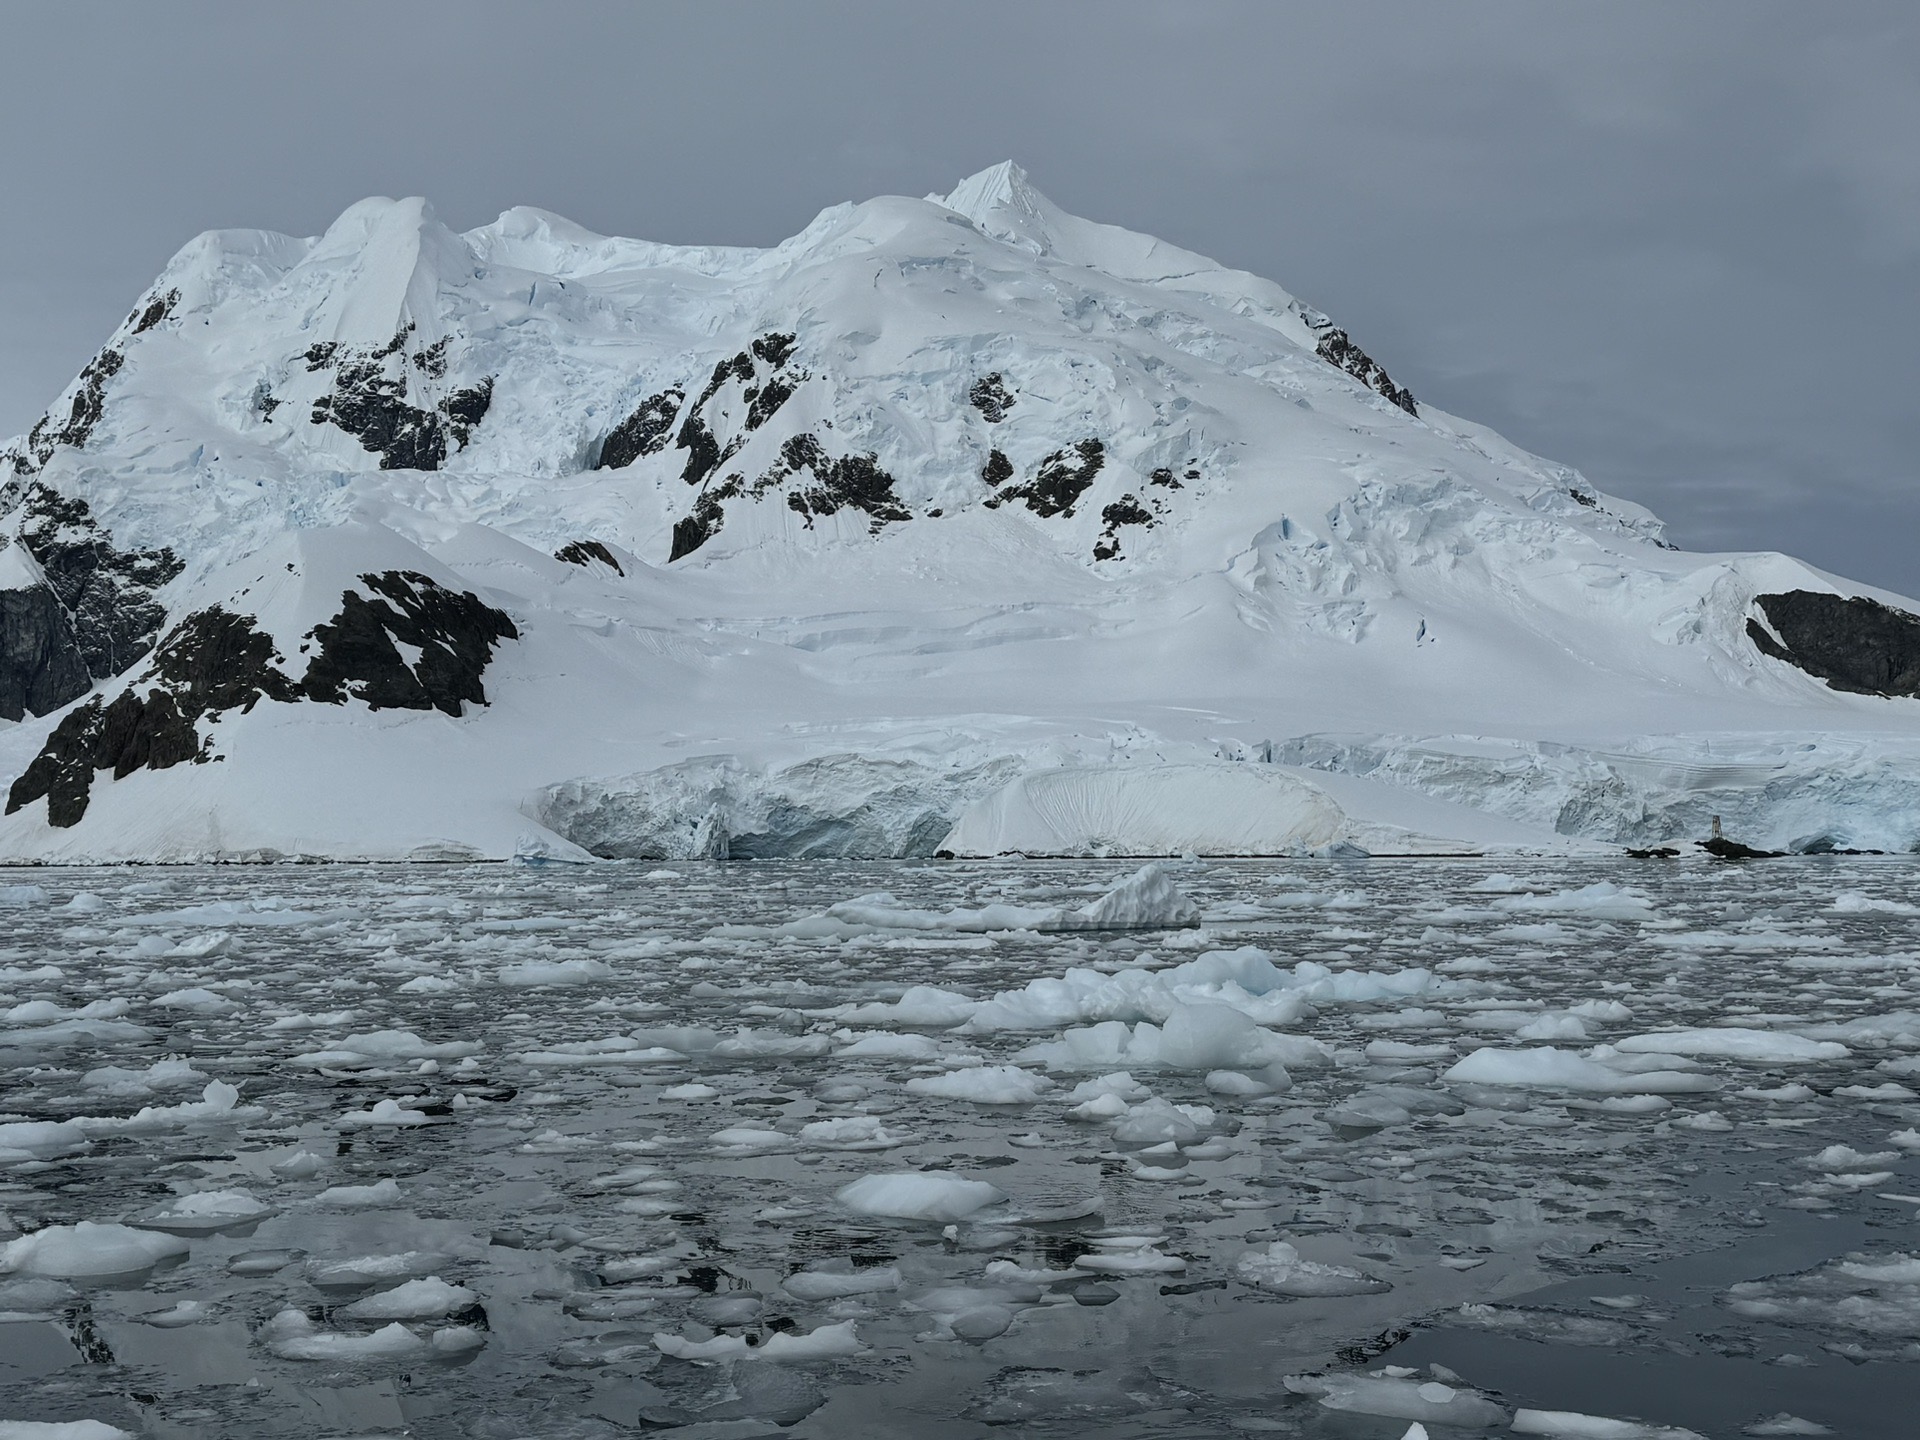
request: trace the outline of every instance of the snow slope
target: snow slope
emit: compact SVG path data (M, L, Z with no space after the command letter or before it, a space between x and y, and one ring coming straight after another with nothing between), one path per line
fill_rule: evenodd
M1915 845L1920 631L1906 603L1774 554L1695 555L1670 548L1651 514L1408 394L1342 330L1271 283L1150 238L1062 214L1008 163L936 197L835 206L774 249L678 248L600 236L533 209L454 235L421 200L363 200L315 240L226 230L190 242L37 429L0 453L0 685L3 858L83 860L295 856L925 854L938 850L1452 850L1683 838L1724 812L1768 842Z

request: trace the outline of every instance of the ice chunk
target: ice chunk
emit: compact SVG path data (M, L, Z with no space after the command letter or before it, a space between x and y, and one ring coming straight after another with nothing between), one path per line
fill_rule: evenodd
M912 1078L904 1086L909 1092L941 1098L967 1100L982 1104L1006 1105L1031 1103L1055 1086L1047 1077L1009 1065L963 1068L934 1076Z
M466 1287L447 1283L435 1275L407 1281L396 1287L342 1306L334 1313L340 1317L357 1320L416 1320L440 1318L478 1303L478 1295Z
M1626 1037L1613 1043L1616 1050L1627 1053L1649 1052L1692 1056L1701 1055L1764 1063L1792 1063L1846 1059L1851 1053L1846 1046L1833 1042L1810 1040L1795 1034L1735 1027L1717 1027L1651 1033Z
M1750 1423L1741 1430L1744 1435L1762 1437L1824 1436L1834 1433L1830 1427L1783 1411Z
M775 1361L799 1361L857 1355L868 1349L858 1339L853 1320L820 1327L804 1334L776 1332L756 1347L742 1337L722 1335L698 1342L663 1332L653 1335L654 1345L664 1354L675 1358L697 1361L752 1359Z
M499 984L512 987L542 987L576 985L612 978L614 972L605 962L589 958L580 957L561 960L529 960L500 968L495 975Z
M113 1223L79 1222L70 1226L49 1226L0 1245L0 1272L58 1278L73 1278L133 1274L190 1252L187 1242L172 1236Z
M1148 864L1093 903L1073 913L1082 924L1071 928L1110 929L1184 927L1200 924L1199 908L1176 887L1164 865ZM1057 928L1069 928L1066 920Z
M896 1266L854 1269L848 1264L844 1270L823 1266L790 1274L782 1282L782 1289L797 1299L813 1301L892 1291L900 1288L902 1276Z
M1289 1375L1282 1382L1293 1393L1317 1397L1322 1406L1337 1411L1449 1425L1463 1429L1502 1426L1509 1417L1500 1406L1472 1389L1452 1387L1441 1382L1382 1376L1315 1376Z
M1288 1241L1274 1241L1263 1251L1248 1252L1235 1263L1235 1272L1243 1282L1262 1290L1298 1298L1312 1298L1385 1293L1392 1289L1391 1283L1349 1267L1307 1261ZM1419 1412L1369 1410L1364 1413L1395 1415L1403 1419L1439 1418ZM1464 1424L1497 1423L1475 1419L1452 1422ZM1322 1391L1295 1389L1295 1393L1326 1394ZM1332 1405L1328 1408L1360 1408L1346 1405Z
M142 1227L181 1233L208 1233L258 1221L273 1212L273 1208L245 1191L223 1190L200 1192L180 1196L142 1215L137 1222Z
M396 1180L386 1177L371 1185L332 1186L315 1197L314 1204L339 1208L380 1208L402 1204L402 1193Z
M426 1341L396 1321L365 1336L321 1330L304 1312L289 1307L275 1314L259 1332L269 1351L280 1358L301 1361L347 1361L402 1357L421 1353L429 1347Z
M865 1151L893 1148L909 1142L912 1137L907 1134L888 1131L876 1116L860 1115L810 1122L802 1126L795 1137L801 1144L834 1150Z
M429 1118L425 1112L404 1107L396 1100L389 1098L378 1102L369 1110L347 1112L338 1117L336 1124L343 1129L374 1127L409 1127L427 1124Z
M1504 913L1570 915L1606 920L1645 921L1655 918L1655 911L1650 899L1640 892L1625 888L1611 882L1598 882L1578 889L1545 895L1529 894L1512 895L1492 902L1492 909Z
M834 1197L843 1206L858 1213L880 1217L946 1223L956 1222L1004 1199L1002 1192L991 1183L963 1178L946 1172L904 1172L869 1175L840 1188Z
M1514 1433L1553 1437L1557 1440L1707 1440L1696 1432L1685 1429L1564 1411L1549 1411L1523 1408L1516 1411L1512 1424Z
M411 1031L387 1030L351 1036L328 1050L295 1056L289 1063L304 1066L332 1068L363 1068L405 1060L435 1059L439 1060L456 1059L475 1054L482 1048L478 1043L461 1041L432 1044Z
M1482 1047L1455 1064L1441 1078L1447 1082L1496 1086L1627 1094L1695 1093L1717 1089L1711 1077L1674 1071L1656 1070L1634 1073L1600 1063L1576 1053L1551 1047L1516 1050Z
M0 1166L45 1160L73 1153L85 1148L90 1142L85 1130L70 1122L28 1121L22 1122L0 1123Z
M135 1433L97 1420L82 1419L62 1422L16 1421L0 1421L0 1440L135 1440ZM7 887L17 889L36 889L40 887Z

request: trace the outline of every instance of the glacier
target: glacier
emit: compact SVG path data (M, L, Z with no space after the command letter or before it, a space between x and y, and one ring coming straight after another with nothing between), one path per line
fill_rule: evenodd
M455 234L419 199L360 201L317 238L216 230L187 244L33 431L0 447L0 860L44 862L1152 855L1570 853L1690 843L1713 824L1759 849L1908 851L1920 844L1920 606L1776 554L1693 554L1672 547L1652 513L1415 396L1330 318L1270 282L1152 238L1062 213L1008 162L936 196L836 205L771 249L671 246L603 236L531 208Z

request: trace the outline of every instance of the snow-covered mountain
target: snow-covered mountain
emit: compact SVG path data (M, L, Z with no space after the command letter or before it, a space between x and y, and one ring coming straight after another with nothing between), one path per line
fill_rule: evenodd
M629 855L1488 848L1577 838L1640 843L1701 834L1711 812L1754 843L1912 848L1920 833L1920 627L1906 602L1773 554L1699 555L1673 550L1650 513L1413 396L1345 330L1273 284L1148 237L1064 215L1007 163L935 197L836 206L774 249L682 248L600 236L534 209L455 235L419 200L364 200L315 240L228 230L191 241L35 429L0 456L0 756L0 859L294 856Z

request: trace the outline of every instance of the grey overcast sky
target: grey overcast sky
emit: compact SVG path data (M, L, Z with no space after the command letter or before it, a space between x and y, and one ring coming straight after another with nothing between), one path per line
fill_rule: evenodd
M1829 569L1920 596L1920 4L1747 1L1300 3L1260 0L695 3L674 4L393 0L295 3L0 3L0 436L24 430L82 365L176 248L206 227L254 226L312 235L360 196L425 194L457 229L531 203L604 231L674 242L773 244L837 201L935 190L1010 155L1065 209L1155 234L1268 276L1331 314L1418 396L1483 422L1659 512L1688 548L1784 548Z

